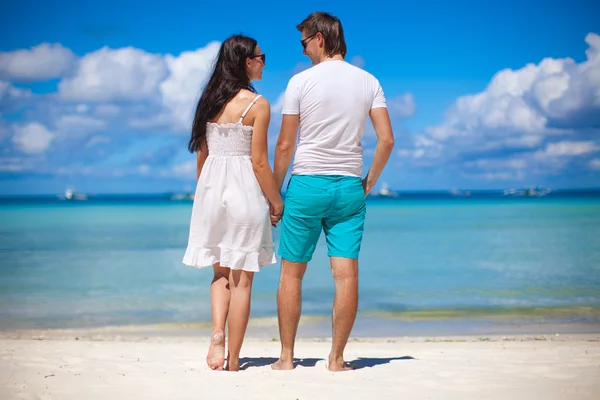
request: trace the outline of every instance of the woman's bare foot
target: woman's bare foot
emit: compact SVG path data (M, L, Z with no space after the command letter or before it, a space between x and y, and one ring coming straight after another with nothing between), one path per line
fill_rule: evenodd
M349 363L344 362L343 358L332 359L330 356L329 361L329 362L327 367L329 371L334 372L338 372L354 370L354 366L353 368Z
M291 360L285 360L279 359L279 360L270 366L274 370L293 370L294 368L293 361Z
M206 360L209 367L213 370L223 370L224 363L225 345L225 335L222 329L215 329L211 335L210 344Z

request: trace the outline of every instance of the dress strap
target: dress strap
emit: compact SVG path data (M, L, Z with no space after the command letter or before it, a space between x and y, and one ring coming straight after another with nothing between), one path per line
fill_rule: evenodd
M250 103L245 110L242 115L239 121L241 123L245 117L248 112L251 108L262 95L257 95Z

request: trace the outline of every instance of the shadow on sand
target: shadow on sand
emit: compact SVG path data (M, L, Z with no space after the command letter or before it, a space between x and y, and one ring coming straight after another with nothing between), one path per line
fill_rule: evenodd
M240 369L243 370L254 367L260 367L269 366L279 360L278 358L264 357L258 357L254 358L250 357L240 358ZM294 366L313 367L317 364L316 363L324 360L321 358L294 358Z
M404 360L414 360L414 357L410 356L404 356L400 357L378 358L364 358L360 357L347 363L354 369L370 368L376 366L390 363L391 361Z
M403 356L401 357L377 358L363 358L361 357L350 362L348 364L355 369L369 368L380 365L387 364L393 361L404 360L414 360L414 358L410 356ZM269 366L275 363L279 358L265 357L258 357L254 358L250 357L240 358L240 369L243 370L254 367L260 367ZM320 361L324 361L324 358L304 358L302 359L294 358L294 366L313 367Z

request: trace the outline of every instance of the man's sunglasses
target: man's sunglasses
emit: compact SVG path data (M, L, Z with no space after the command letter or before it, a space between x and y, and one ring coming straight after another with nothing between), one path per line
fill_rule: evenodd
M309 41L316 36L319 32L316 32L316 33L304 39L300 40L300 42L304 50L306 50L306 47Z
M257 58L261 59L262 63L266 65L266 54L260 54L258 55L252 55L248 57L252 59Z

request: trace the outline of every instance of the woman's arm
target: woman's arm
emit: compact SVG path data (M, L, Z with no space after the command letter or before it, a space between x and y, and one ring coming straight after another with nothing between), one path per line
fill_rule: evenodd
M208 147L205 138L202 142L201 148L197 150L197 157L196 172L197 182L199 178L204 164L208 155Z

